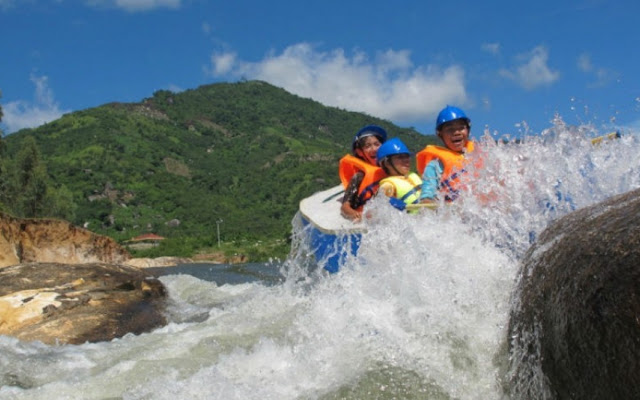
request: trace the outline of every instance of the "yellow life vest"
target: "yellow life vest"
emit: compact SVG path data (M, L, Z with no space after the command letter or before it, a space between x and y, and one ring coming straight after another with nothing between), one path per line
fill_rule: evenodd
M413 204L419 202L422 180L416 173L411 173L407 176L389 176L381 180L380 184L391 183L395 189L395 196L393 196L407 204Z
M380 182L386 175L383 169L377 166L375 166L361 159L351 155L346 155L339 161L339 175L343 186L346 190L351 179L356 172L364 172L364 177L359 187L358 191L361 205L363 204L373 196L377 191Z

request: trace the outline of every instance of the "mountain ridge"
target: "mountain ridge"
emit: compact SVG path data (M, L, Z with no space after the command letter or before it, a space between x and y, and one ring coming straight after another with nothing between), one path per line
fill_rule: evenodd
M77 208L71 222L122 242L141 233L154 232L169 238L180 238L182 246L193 249L219 244L218 228L224 241L247 241L278 240L286 244L291 228L290 222L300 200L316 191L338 184L337 165L340 158L349 151L353 134L362 126L373 123L385 127L391 137L398 136L414 151L438 140L433 136L425 136L410 128L399 128L388 121L363 114L325 106L313 100L303 98L262 81L246 81L234 83L215 83L177 93L161 90L137 103L112 103L67 114L56 120L36 128L19 131L3 138L9 155L15 155L26 137L34 137L53 184L70 190Z

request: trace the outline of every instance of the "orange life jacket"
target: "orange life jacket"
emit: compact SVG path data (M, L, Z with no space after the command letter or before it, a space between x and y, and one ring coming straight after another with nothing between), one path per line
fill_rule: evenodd
M380 180L387 176L386 175L382 168L373 165L363 160L352 155L346 155L339 161L339 175L342 183L345 189L347 188L351 179L356 172L363 172L364 176L358 189L360 204L363 204L371 198L377 191Z
M432 160L436 159L440 160L443 166L443 172L440 184L440 190L446 193L445 198L449 201L454 200L458 193L458 189L460 175L466 172L464 168L468 161L464 155L474 151L474 145L472 141L468 141L465 147L465 152L461 153L456 152L444 147L432 145L428 145L422 150L416 154L416 166L418 173L422 176L426 167Z

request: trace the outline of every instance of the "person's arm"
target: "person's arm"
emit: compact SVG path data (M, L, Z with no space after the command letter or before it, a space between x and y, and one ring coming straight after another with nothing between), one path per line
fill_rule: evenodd
M361 172L356 172L352 177L346 189L342 200L341 211L341 215L345 218L354 221L359 221L362 216L361 212L357 210L358 206L358 195L359 187L365 174Z
M405 211L407 204L403 200L396 197L397 195L396 188L394 184L390 182L384 182L380 185L378 193L383 192L389 199L389 203L395 208L401 211Z
M438 160L434 159L427 165L423 173L422 180L423 181L422 186L420 200L422 202L434 202L437 198L440 181L443 171L442 163Z
M380 193L380 192L384 194L388 197L393 198L395 197L395 187L392 183L388 182L382 182L384 183L380 184L378 192Z

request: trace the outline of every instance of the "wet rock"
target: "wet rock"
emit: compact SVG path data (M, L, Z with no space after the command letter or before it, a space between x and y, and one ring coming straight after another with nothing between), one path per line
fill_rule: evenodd
M545 230L523 260L509 325L510 352L510 390L512 399L640 399L640 189L572 213L562 218Z
M72 265L53 263L31 263L0 268L0 335L10 335L26 341L40 341L50 344L77 344L110 340L130 333L139 334L167 324L163 313L167 296L166 289L159 280L135 267L114 264L92 263Z

